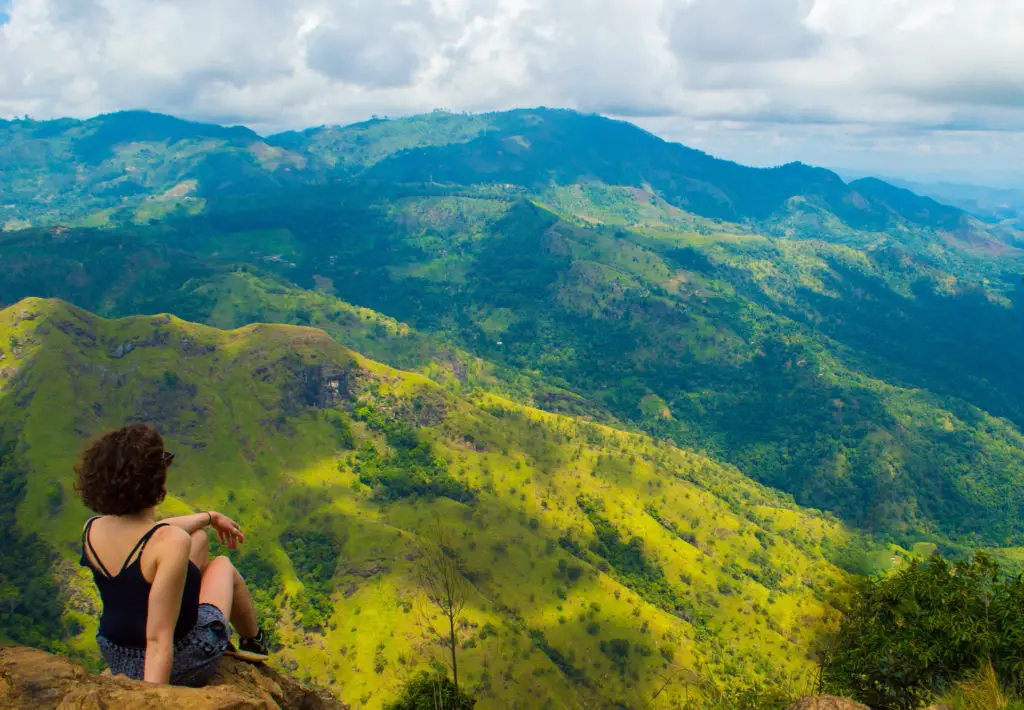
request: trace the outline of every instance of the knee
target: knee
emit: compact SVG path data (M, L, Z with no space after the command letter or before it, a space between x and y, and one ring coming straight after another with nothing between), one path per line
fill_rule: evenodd
M209 562L207 569L212 572L215 571L221 574L235 574L236 570L230 558L226 556L218 556Z
M222 566L233 568L234 566L230 558L226 555L222 555L214 558L211 562L211 566L216 565L219 567Z

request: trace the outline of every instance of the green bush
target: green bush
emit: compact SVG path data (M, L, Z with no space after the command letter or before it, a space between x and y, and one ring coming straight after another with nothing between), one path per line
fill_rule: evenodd
M445 672L428 673L424 671L412 677L403 688L399 699L385 706L385 710L436 710L441 707L447 710L470 710L476 705L476 699L460 689L457 694L454 684Z
M980 552L969 562L952 564L937 555L925 563L915 561L893 576L864 584L844 618L837 639L825 658L823 674L826 685L837 693L851 695L879 710L910 710L929 703L991 659L997 674L1018 691L1024 684L1024 579L1001 577L997 564Z
M624 671L629 661L630 649L630 645L628 641L623 639L613 639L607 642L601 640L600 647L601 651L611 659L613 665L620 670L620 672Z

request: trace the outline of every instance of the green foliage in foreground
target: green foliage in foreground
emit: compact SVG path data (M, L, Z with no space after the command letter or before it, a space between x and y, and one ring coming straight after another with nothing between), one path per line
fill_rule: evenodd
M925 563L915 561L893 576L866 584L845 616L836 643L824 663L825 684L839 693L849 694L880 710L911 710L928 703L990 660L1001 678L1017 691L1024 688L1024 577L1006 578L990 558L979 552L972 561L952 564L937 555Z
M387 710L471 710L477 702L470 695L461 690L457 691L454 684L447 674L421 672L409 680L402 690L402 694L398 700L385 706Z

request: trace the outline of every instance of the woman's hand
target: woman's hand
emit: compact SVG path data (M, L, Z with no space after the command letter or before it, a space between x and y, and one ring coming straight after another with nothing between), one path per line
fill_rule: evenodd
M220 543L233 550L237 548L238 544L244 541L244 536L236 522L219 512L210 511L210 524L217 533Z

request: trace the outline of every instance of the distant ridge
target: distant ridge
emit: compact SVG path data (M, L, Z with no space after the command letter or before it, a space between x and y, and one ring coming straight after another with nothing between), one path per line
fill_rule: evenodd
M195 122L146 111L123 111L85 120L17 121L0 124L0 167L12 177L0 178L1 200L31 213L42 198L37 187L54 165L51 160L33 162L31 156L43 150L54 157L70 148L70 166L81 165L75 185L61 187L82 190L82 197L103 197L108 183L126 180L110 173L124 169L124 146L160 145L162 153L184 139L203 145L187 151L170 152L160 170L133 159L130 190L116 189L114 196L160 194L183 180L199 179L199 194L217 192L226 182L235 190L269 189L284 184L320 183L335 179L466 185L509 184L529 188L598 180L606 184L651 188L672 204L700 216L734 222L758 222L802 212L795 197L835 215L855 230L882 230L900 222L924 228L952 230L964 227L970 216L961 210L909 194L878 180L859 180L848 185L833 171L796 162L772 168L749 168L661 138L630 123L564 109L537 108L482 114L433 113L395 119L377 119L348 126L324 126L263 137L248 128Z

